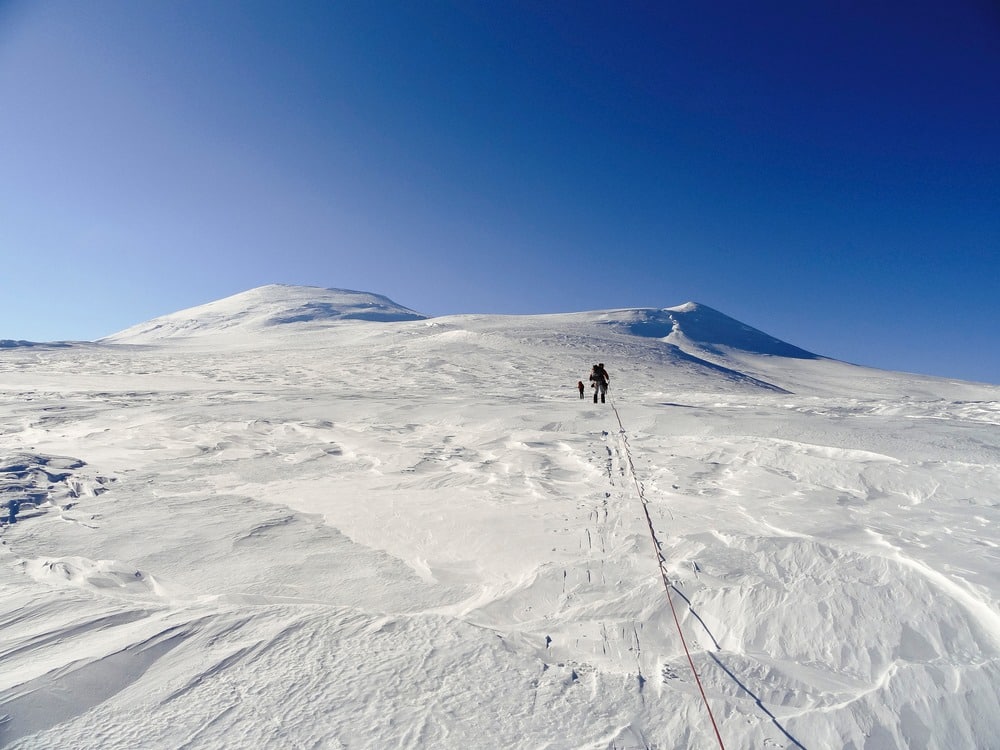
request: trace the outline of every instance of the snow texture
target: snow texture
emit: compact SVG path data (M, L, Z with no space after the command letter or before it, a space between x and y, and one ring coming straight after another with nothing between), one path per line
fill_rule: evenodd
M673 308L530 316L465 315L426 319L378 295L275 285L157 319L96 343L4 348L0 355L0 502L22 500L17 522L0 530L0 744L8 748L594 748L709 748L718 746L677 632L644 515L641 491L669 574L671 598L726 748L872 749L1000 748L1000 442L1000 388L862 368L809 354L695 303ZM579 398L575 384L600 360L612 374L609 404Z

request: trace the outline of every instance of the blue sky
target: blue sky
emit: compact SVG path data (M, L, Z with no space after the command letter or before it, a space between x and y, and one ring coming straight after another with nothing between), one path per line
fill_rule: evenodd
M94 339L156 316L275 281L378 292L424 313L535 313L702 302L802 348L860 364L1000 383L1000 11L988 0L949 3L775 2L343 2L0 2L0 339Z

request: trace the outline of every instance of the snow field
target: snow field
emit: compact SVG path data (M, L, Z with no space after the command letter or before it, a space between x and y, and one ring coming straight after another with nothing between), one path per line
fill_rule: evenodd
M1000 734L1000 659L997 389L869 371L827 361L715 354L713 369L655 339L639 338L581 316L514 319L462 316L431 321L315 323L294 330L139 347L124 345L5 352L0 367L4 446L1 489L35 496L38 514L4 530L0 552L0 715L0 743L13 748L422 747L666 748L713 747L715 741L677 636L614 414L575 393L593 360L606 362L633 458L675 587L674 601L727 747L988 748Z

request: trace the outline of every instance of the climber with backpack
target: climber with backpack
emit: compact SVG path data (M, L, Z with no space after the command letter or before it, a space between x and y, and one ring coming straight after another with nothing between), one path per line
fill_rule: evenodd
M594 364L589 378L594 389L594 403L596 403L600 394L601 403L605 403L605 399L608 388L610 377L605 368L603 363Z

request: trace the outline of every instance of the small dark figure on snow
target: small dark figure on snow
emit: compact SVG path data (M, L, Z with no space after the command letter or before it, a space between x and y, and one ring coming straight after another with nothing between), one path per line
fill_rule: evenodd
M599 363L594 365L589 378L594 389L594 403L596 403L600 394L601 403L605 403L605 399L610 379L609 375L605 369L603 363Z
M583 382L582 381L578 381L577 387L578 387L580 399L584 399L584 389L585 387Z
M7 504L9 515L8 519L8 523L13 524L16 522L16 515L20 509L20 502L16 499L11 499Z

